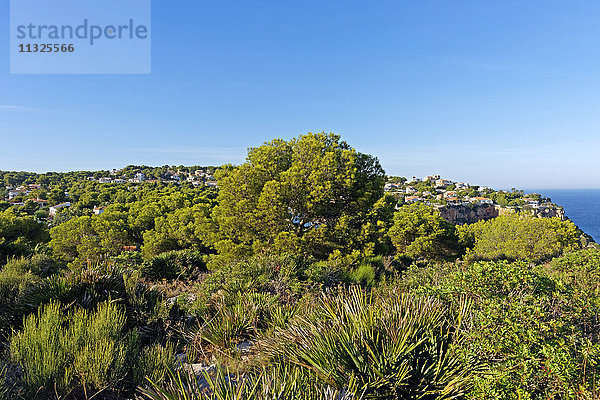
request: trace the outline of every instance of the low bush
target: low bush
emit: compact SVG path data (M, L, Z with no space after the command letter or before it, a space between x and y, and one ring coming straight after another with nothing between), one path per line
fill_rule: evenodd
M305 279L310 283L318 285L324 288L350 284L353 280L353 278L350 274L346 265L340 263L335 261L319 261L311 264L304 270L303 274Z
M201 273L206 271L206 256L197 251L189 250L176 250L160 254L141 264L140 270L143 277L154 280L161 279L177 279L175 278L188 279L195 278Z
M473 387L466 398L539 399L585 399L598 398L600 391L597 384L600 372L600 322L597 317L600 312L599 297L592 291L580 290L579 283L589 289L584 278L573 278L573 274L580 276L590 273L590 269L598 270L597 254L585 252L570 254L547 265L533 266L526 262L480 262L462 265L431 266L423 268L410 267L400 283L404 290L437 297L449 304L454 304L462 297L471 298L473 317L464 334L465 339L456 349L463 357L479 359L485 367L485 374L474 376ZM573 264L581 262L582 256L592 263L586 267L570 269ZM590 279L589 284L598 285Z
M432 206L421 203L416 203L402 206L393 216L393 225L389 230L388 234L399 255L403 255L413 259L423 258L439 260L454 259L464 253L464 249L459 242L455 226L441 218L438 211Z
M291 321L288 327L276 330L272 336L261 342L261 347L273 362L301 366L307 374L314 374L318 381L336 390L351 393L357 397L368 398L402 398L411 399L424 398L449 399L464 395L467 390L476 365L464 363L454 349L454 344L460 337L460 321L468 312L466 307L455 317L437 301L429 298L422 298L391 292L384 296L368 294L356 288L335 295L323 297L314 313L297 317Z
M370 287L374 287L377 282L377 273L373 265L369 264L363 263L358 268L353 271L351 275L354 281L362 286Z
M0 363L0 400L9 400L10 388L6 378L7 374L7 369L5 365L1 362Z
M248 259L232 262L222 265L215 263L210 264L212 272L202 283L203 290L209 295L220 291L231 294L255 292L265 292L277 295L285 296L302 293L304 286L302 279L302 273L306 267L306 263L303 259L286 254L281 255L261 254Z
M464 244L469 248L466 255L467 259L474 260L526 260L534 262L539 262L551 259L564 253L578 249L580 245L580 230L570 221L563 221L556 217L550 218L537 218L525 213L514 213L464 226L458 227L459 236Z
M168 368L172 363L172 359L155 347L140 353L137 334L125 329L126 318L124 313L116 304L109 302L99 303L97 310L89 312L83 309L65 312L57 301L40 308L37 314L27 317L22 331L16 332L10 340L10 352L12 361L19 364L24 372L22 384L28 396L39 398L63 397L89 398L103 392L117 392L129 389L140 383L139 379L147 373L151 374L155 371L148 371L148 365L158 370Z
M42 280L36 278L25 290L18 294L14 300L9 306L0 308L0 334L7 335L11 329L20 329L24 317L36 312L39 308L53 301L59 302L65 307L74 305L92 311L100 302L109 301L122 305L126 313L128 327L143 327L144 340L156 340L157 333L152 329L157 322L167 317L167 310L163 302L163 294L150 288L145 284L139 281L139 277L134 272L111 267L90 269L58 275L54 275Z
M46 255L42 254L36 254L29 257L13 258L8 260L8 261L1 269L1 273L14 274L23 274L30 272L35 275L42 278L47 277L56 273L60 270L60 266L52 259Z

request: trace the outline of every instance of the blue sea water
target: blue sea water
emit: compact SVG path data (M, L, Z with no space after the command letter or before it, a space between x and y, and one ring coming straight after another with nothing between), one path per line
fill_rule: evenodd
M600 189L543 189L533 190L529 189L524 193L539 193L544 197L552 198L552 202L563 207L567 217L586 233L594 238L596 242L600 242Z

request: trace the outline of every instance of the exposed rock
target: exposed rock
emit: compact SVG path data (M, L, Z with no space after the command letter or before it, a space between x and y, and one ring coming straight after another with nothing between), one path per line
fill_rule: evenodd
M198 364L188 364L184 367L192 372L197 376L201 376L203 372L210 373L212 373L216 371L216 366L215 364L207 365L200 363L196 363Z
M248 353L250 353L250 349L252 346L252 344L253 343L245 341L247 342L242 342L237 345L236 346L236 350L243 354Z
M563 208L556 206L542 206L538 208L524 207L504 207L497 205L447 205L439 208L440 214L442 218L451 223L456 225L469 224L477 222L481 220L488 220L503 215L519 212L525 212L530 213L534 216L540 218L557 217L562 220L566 219Z

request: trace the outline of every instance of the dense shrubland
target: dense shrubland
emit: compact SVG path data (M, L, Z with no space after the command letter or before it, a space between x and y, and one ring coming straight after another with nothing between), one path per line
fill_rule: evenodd
M355 151L335 135L309 134L290 141L276 140L251 150L244 165L219 168L219 190L166 184L104 185L82 180L91 173L47 174L36 179L54 185L47 197L73 203L50 221L32 209L11 207L0 213L0 399L148 398L153 399L388 399L512 398L519 399L591 399L600 396L597 385L600 355L600 251L581 241L581 232L569 221L515 214L458 227L444 221L433 207L421 204L398 206L394 198L383 194L384 173L376 159ZM1 175L13 184L34 182L36 178L23 173ZM103 214L93 216L92 207L105 206ZM168 169L163 167L143 173L160 175Z

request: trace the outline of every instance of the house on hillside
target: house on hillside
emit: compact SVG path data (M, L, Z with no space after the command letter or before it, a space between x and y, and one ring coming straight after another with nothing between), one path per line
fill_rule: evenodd
M64 203L58 204L49 208L49 215L51 216L55 216L61 209L70 207L71 203L70 202L66 202Z
M526 205L530 206L534 208L538 208L540 204L539 201L539 200L532 198L522 198L521 200L526 203Z
M103 213L105 211L106 207L102 206L97 206L93 208L93 212L95 215L99 215Z
M418 196L408 196L404 198L405 203L413 203L418 202L424 200Z
M480 197L471 197L469 200L470 202L478 204L487 204L491 205L493 204L493 200L488 198Z
M454 184L454 182L450 180L444 179L439 179L435 181L435 186L437 187L441 187L448 186L452 184Z
M15 198L21 196L25 196L32 192L31 191L23 188L19 188L14 190L9 190L8 195L8 200L11 200Z

